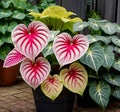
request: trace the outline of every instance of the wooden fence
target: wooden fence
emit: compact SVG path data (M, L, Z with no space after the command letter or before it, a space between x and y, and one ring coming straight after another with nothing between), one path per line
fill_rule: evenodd
M94 9L94 10L98 11L101 15L103 19L107 19L112 22L116 22L120 24L120 0L55 0L55 2L59 5L64 6L66 9L74 12L80 17L84 20L85 20L86 16L86 12ZM39 0L34 0L34 2L37 1ZM89 1L89 5L88 3Z

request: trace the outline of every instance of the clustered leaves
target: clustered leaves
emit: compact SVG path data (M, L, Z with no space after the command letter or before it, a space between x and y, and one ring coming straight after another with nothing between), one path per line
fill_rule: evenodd
M7 56L4 62L4 67L8 67L21 63L20 68L20 72L22 76L22 77L28 85L35 89L41 84L41 88L45 95L49 97L50 99L55 100L56 98L61 92L64 86L70 90L71 91L78 94L82 95L86 87L88 79L87 73L84 67L80 64L78 60L85 54L89 46L89 42L86 36L82 35L83 34L78 34L73 37L67 32L56 32L60 34L58 34L50 32L49 27L42 22L40 21L33 21L27 26L24 24L19 24L15 27L14 28L11 33L11 37L14 47L14 48ZM59 64L59 72L51 75L51 68L52 68L54 72L54 67L53 63L55 63ZM49 48L48 46L50 41L51 45L52 53L48 55L44 55L45 52L41 52L46 48L46 52L48 50L49 52ZM58 6L50 6L53 8L57 9L61 8ZM54 56L56 60L51 60L53 59L48 57L50 56ZM68 16L66 11L66 13L64 17L65 18L69 17ZM50 59L51 61L48 60Z
M86 36L88 37L90 45L86 53L80 60L80 62L84 64L89 76L89 82L90 80L89 87L89 93L93 100L97 103L102 107L104 108L108 105L110 97L110 95L112 95L117 98L120 99L120 90L119 92L120 84L119 86L120 77L119 72L120 74L120 39L119 35L120 31L120 25L116 24L117 23L112 23L107 20L102 20L98 19L98 20L91 18L87 21L89 22L83 21L85 22L78 22L74 24L73 30L76 31L80 31L84 30L86 32ZM92 80L92 84L91 82Z

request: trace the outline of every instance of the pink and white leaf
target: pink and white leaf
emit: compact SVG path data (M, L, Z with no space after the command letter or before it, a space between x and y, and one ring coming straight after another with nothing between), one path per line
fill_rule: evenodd
M72 64L71 64L68 70L66 67L66 69L62 69L60 73L61 78L64 79L64 86L70 90L71 91L78 94L82 95L87 85L88 80L88 76L86 71L84 67L80 64L76 62Z
M89 46L89 42L86 36L82 35L83 34L78 34L73 37L73 38L67 33L62 33L58 35L55 39L53 43L53 50L58 61L61 66L63 66L67 64L71 63L81 58L86 52Z
M33 88L35 89L36 88L46 79L50 72L51 68L49 63L46 59L42 57L38 57L35 62L33 62L29 59L28 58L26 59L21 63L20 70L22 77L28 85L29 85Z
M10 67L16 65L21 62L25 59L25 56L23 55L14 48L13 50L9 52L9 53L4 61L3 67L7 67L5 68Z
M52 100L55 100L59 95L63 89L63 82L60 76L56 74L52 76L50 74L45 81L41 84L41 88L44 94Z
M49 30L47 26L41 22L37 21L35 21L31 22L28 26L28 29L24 24L20 24L15 27L12 32L12 40L15 47L18 51L24 55L32 60L36 58L34 57L38 57L37 56L45 47L49 41L50 34Z

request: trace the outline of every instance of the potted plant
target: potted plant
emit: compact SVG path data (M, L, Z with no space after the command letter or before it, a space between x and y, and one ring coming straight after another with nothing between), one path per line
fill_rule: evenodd
M73 28L75 32L76 31L80 31L80 32L84 30L86 36L88 37L89 41L89 47L86 53L80 60L81 63L85 65L83 66L86 68L89 78L88 87L88 95L98 104L104 109L106 108L109 103L110 99L111 101L111 96L113 96L118 99L120 99L120 56L120 39L119 35L120 31L120 25L116 23L113 23L107 20L89 18L89 20L87 21L79 22L75 23Z
M79 34L74 33L72 29L74 23L78 21L83 21L78 17L70 18L71 15L76 15L72 12L68 12L64 7L56 6L50 6L41 13L31 12L30 14L34 16L34 21L29 24L28 27L24 24L19 24L12 30L11 37L14 47L13 51L10 51L6 58L4 62L4 67L8 67L13 66L21 62L20 68L20 72L22 77L28 85L32 87L34 97L37 111L42 112L72 112L73 103L74 103L75 93L82 95L86 87L88 79L87 73L85 69L78 60L85 54L89 46L89 42L86 36ZM67 103L66 97L69 102ZM62 94L64 96L61 98Z
M14 47L11 40L11 32L16 25L17 25L23 21L23 23L27 25L31 20L33 17L28 14L32 11L38 12L42 10L45 7L42 7L42 9L38 9L40 8L38 7L44 3L44 1L42 1L42 3L35 6L31 4L25 0L1 0L0 5L0 21L3 21L1 22L0 23L0 54L0 86L9 86L15 83L19 70L19 65L15 66L17 67L4 68L2 67L3 65L4 60L9 51ZM49 5L45 5L45 3L44 6L48 6ZM52 0L51 1L52 3Z

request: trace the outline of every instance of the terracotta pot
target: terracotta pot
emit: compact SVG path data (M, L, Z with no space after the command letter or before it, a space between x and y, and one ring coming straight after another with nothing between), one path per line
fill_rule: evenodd
M11 67L7 68L3 68L3 62L4 61L0 60L0 86L10 86L14 84L16 82L18 73L19 73L19 65L18 65Z

